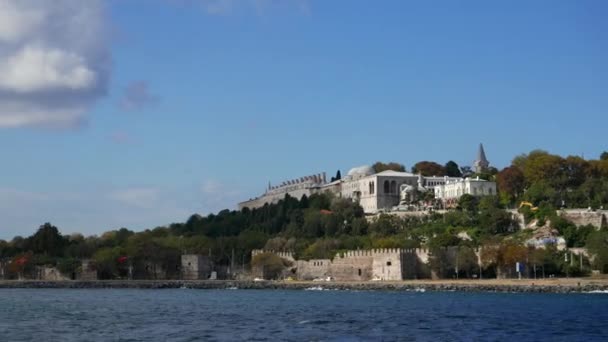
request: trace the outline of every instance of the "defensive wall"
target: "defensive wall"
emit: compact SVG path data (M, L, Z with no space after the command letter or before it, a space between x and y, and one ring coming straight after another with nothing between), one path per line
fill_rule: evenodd
M326 178L326 174L324 173L315 174L285 181L275 186L269 185L264 194L256 198L250 199L250 200L238 203L238 209L241 210L245 208L253 209L262 207L266 204L272 204L276 203L284 198L286 194L299 200L305 195L309 196L316 192L320 191L321 187L327 184Z
M608 210L591 211L587 209L563 209L558 211L558 214L564 218L572 222L578 226L591 225L598 229L606 225L607 221L608 214Z
M437 278L437 274L432 273L428 265L430 257L429 250L424 248L408 249L386 248L388 249L352 250L339 253L332 259L295 260L292 253L257 250L252 251L252 258L261 253L272 253L293 263L287 274L294 276L299 280L330 279L337 281L368 281L372 280L391 281L408 279ZM455 259L456 248L443 248L445 255L449 258Z

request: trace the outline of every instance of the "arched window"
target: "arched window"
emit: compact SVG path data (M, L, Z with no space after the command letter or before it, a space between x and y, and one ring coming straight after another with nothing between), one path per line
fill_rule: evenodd
M384 189L384 193L390 193L390 185L388 180L385 180L384 183L383 187Z
M397 190L396 181L393 180L390 185L390 192L394 194L398 193L397 192Z

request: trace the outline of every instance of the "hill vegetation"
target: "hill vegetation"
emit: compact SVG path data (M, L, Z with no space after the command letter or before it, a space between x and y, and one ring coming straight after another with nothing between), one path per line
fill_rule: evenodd
M479 273L474 251L482 245L483 276L491 276L511 269L515 260L527 260L547 274L564 275L586 274L591 267L608 272L608 232L605 227L599 231L591 227L578 227L556 215L556 209L562 207L585 207L598 208L608 206L608 152L596 161L570 156L565 158L542 151L533 151L528 154L516 157L511 165L498 172L490 172L483 176L498 181L499 196L479 199L466 195L461 198L457 209L443 214L400 217L384 214L369 222L360 206L352 201L325 194L317 194L299 199L287 196L281 201L258 209L237 211L225 210L207 216L193 215L185 222L138 232L123 228L106 232L98 236L62 235L58 228L49 223L42 225L35 234L25 238L17 236L10 241L0 241L0 260L4 260L9 278L32 271L35 265L54 265L67 275L73 273L84 259L92 259L101 278L125 277L127 264L134 266L136 278L153 277L148 265L153 264L168 270L179 270L179 256L184 253L209 255L216 265L243 265L249 263L251 250L262 248L279 251L293 251L298 258L331 258L342 250L377 248L429 248L432 256L432 267L445 277L453 273L454 266L441 252L444 247L458 246L459 270L463 276ZM515 207L522 200L531 201L539 209L534 211L527 207L521 209L528 222L536 221L539 226L548 223L565 237L569 247L586 247L596 256L591 265L587 259L582 267L567 262L565 254L554 247L533 250L524 244L531 236L531 230L520 230L506 209ZM444 174L469 171L449 161L442 169ZM377 163L376 168L403 170L402 165L395 163ZM427 167L425 162L416 164L415 168ZM441 171L435 165L433 173Z

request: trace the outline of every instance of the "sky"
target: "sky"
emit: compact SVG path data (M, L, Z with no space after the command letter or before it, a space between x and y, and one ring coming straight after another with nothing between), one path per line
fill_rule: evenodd
M217 0L0 0L0 239L31 235L45 221L58 226L63 233L97 234L122 227L139 230L187 220L192 213L208 214L226 208L235 209L237 202L259 195L269 183L327 171L328 176L377 161L396 161L410 167L422 159L471 166L479 143L483 143L490 163L500 169L510 164L513 156L539 148L558 154L597 158L608 146L606 131L608 121L608 4L604 1L499 1Z

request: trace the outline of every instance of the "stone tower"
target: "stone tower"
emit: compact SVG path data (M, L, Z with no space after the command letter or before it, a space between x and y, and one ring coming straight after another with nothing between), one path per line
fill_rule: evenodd
M474 172L479 173L483 172L488 169L488 168L490 164L486 157L484 149L482 144L480 142L476 160L474 162Z

